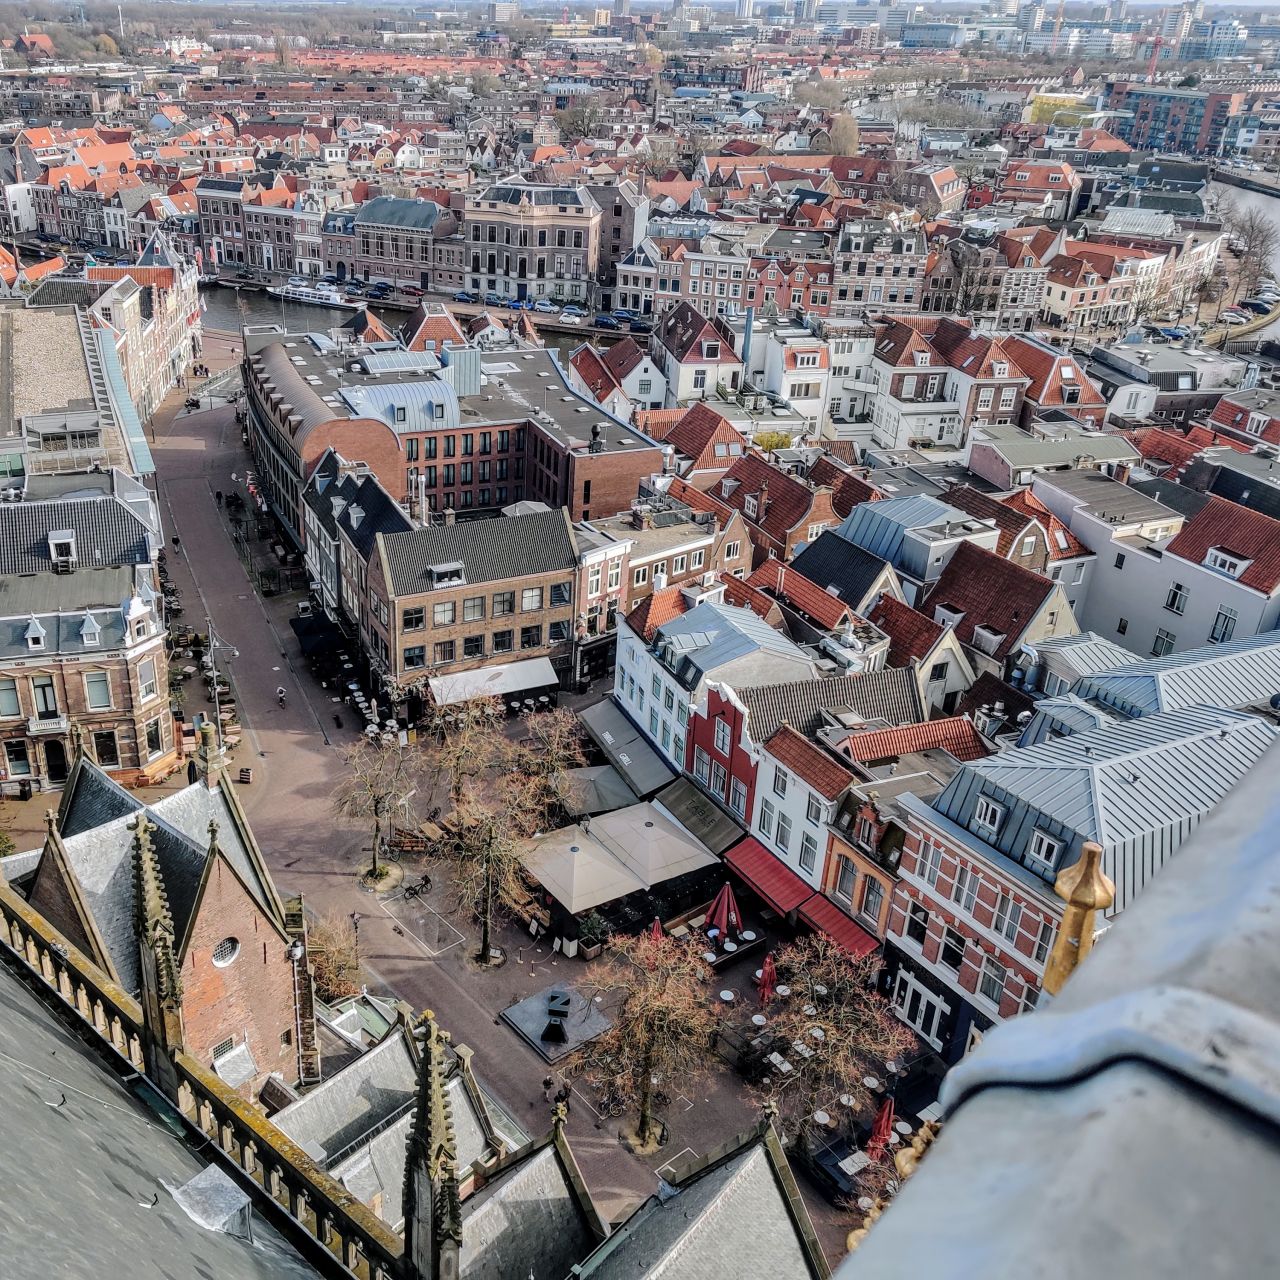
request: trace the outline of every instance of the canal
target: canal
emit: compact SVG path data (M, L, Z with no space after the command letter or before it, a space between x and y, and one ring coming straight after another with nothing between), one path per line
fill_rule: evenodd
M348 322L354 313L349 310L286 302L261 291L214 287L201 290L204 329L239 333L243 326L276 324L291 332L324 331ZM558 351L562 365L585 338L576 335L546 332L546 348ZM398 328L412 313L399 308L385 308L374 305L368 309L391 330ZM497 316L515 314L496 309Z

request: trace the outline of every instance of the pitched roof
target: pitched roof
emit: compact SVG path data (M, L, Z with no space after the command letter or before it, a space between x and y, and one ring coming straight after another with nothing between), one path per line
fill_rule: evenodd
M627 624L635 634L641 637L648 643L662 626L687 612L691 606L688 598L681 586L672 586L654 592L634 607L626 617Z
M1070 355L1024 335L1010 335L1003 340L1017 364L1031 380L1026 390L1026 397L1041 407L1061 407L1069 411L1090 407L1105 407L1106 400L1080 364ZM1078 388L1081 396L1077 402L1068 404L1063 390L1068 386Z
M924 611L932 612L938 605L962 614L955 626L956 635L965 645L974 645L974 631L980 626L1000 637L994 647L977 646L992 657L1003 659L1011 652L1056 587L1053 581L966 540L958 546L935 584L923 601Z
M713 495L727 505L741 511L745 519L778 541L783 541L789 532L804 520L810 511L819 490L774 466L758 455L748 454L734 461L727 472L712 488ZM762 510L757 505L757 514L751 517L745 508L748 497L758 500L767 497Z
M455 319L444 307L433 307L424 302L419 304L400 328L400 338L409 351L425 351L430 346L439 351L447 342L465 346L465 335Z
M145 564L151 560L147 523L124 503L112 497L98 497L88 500L71 499L0 504L0 575L24 575L51 571L50 534L56 531L74 532L77 558L81 565L97 567Z
M716 363L742 363L734 350L733 334L719 317L705 317L687 302L681 302L663 317L655 334L676 360L682 362L691 359L702 359L697 344L704 338L720 343L720 351Z
M948 503L977 518L994 522L999 532L996 551L999 555L1007 557L1013 552L1020 537L1031 521L1029 515L967 485L957 485L946 491L946 499Z
M840 750L859 763L871 763L929 750L945 750L961 762L980 759L992 754L991 748L968 717L962 715L935 719L920 724L877 730L870 730L852 733L840 743Z
M789 724L803 736L811 737L824 722L822 711L848 708L865 720L883 720L890 724L916 723L924 718L914 675L904 668L889 669L818 679L758 686L735 691L747 709L751 735L756 742L768 741L783 724Z
M1211 496L1199 513L1187 521L1165 549L1166 554L1176 555L1196 564L1202 564L1209 551L1216 548L1250 561L1236 580L1268 596L1280 589L1280 521L1259 512L1216 496Z
M833 630L841 626L853 612L850 606L809 580L792 566L787 566L777 558L769 557L747 578L747 585L769 593L779 599L783 600L827 630Z
M889 662L891 666L906 666L925 657L934 647L945 631L944 625L883 592L868 616L868 620L888 635L890 641Z
M861 476L842 466L833 458L824 454L808 469L807 478L811 483L832 488L832 507L842 519L857 505L864 502L880 500L884 495Z
M1094 554L1028 489L1021 489L1001 499L1002 503L1039 521L1047 529L1049 554L1051 560L1074 559Z
M564 508L490 520L470 521L379 536L392 594L410 595L432 590L429 568L461 563L467 583L493 582L574 568L577 554L572 527Z
M604 350L601 356L602 362L619 383L644 360L646 354L636 342L634 338L628 335Z
M860 604L889 565L886 560L850 542L832 530L825 530L814 542L807 544L791 562L791 567L823 590L834 589L834 594L854 608Z
M855 780L848 770L815 744L802 736L785 723L764 745L770 754L826 799L835 799Z
M663 440L692 462L689 471L727 470L737 458L744 456L748 445L746 438L727 419L703 402L698 402L669 427Z

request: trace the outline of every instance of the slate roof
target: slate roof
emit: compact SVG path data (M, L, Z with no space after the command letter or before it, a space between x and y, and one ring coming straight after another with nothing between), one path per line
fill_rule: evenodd
M785 1277L789 1280L814 1280L828 1273L820 1261L821 1252L784 1159L771 1159L766 1143L758 1140L737 1146L729 1154L705 1163L674 1183L665 1183L573 1273L585 1280L720 1280L730 1277Z
M945 629L943 625L886 593L881 595L867 618L885 633L890 639L889 662L891 666L906 666L925 657L941 638Z
M230 1189L237 1204L241 1195L222 1164L160 1118L139 1096L136 1077L128 1081L88 1031L69 1024L57 995L17 974L17 962L0 963L0 1097L0 1141L6 1151L22 1153L26 1183L40 1192L28 1195L12 1184L5 1211L5 1275L43 1275L55 1280L94 1280L108 1273L139 1277L216 1277L220 1280L315 1280L332 1273L300 1255L270 1220L249 1206L238 1231L209 1230L177 1200L196 1177Z
M922 603L922 611L931 614L938 605L964 614L955 624L955 633L964 645L974 645L974 629L980 626L1002 637L988 655L1003 660L1011 652L1054 590L1056 584L1041 575L1007 560L969 541L959 544L937 581Z
M1166 554L1179 556L1195 564L1202 564L1210 549L1219 548L1252 561L1235 580L1268 596L1280 589L1280 521L1217 496L1210 496L1202 510L1191 518L1165 548Z
M769 753L814 790L828 800L836 799L854 780L853 775L842 765L815 744L802 736L785 723L764 745Z
M516 1280L536 1266L535 1276L566 1277L598 1244L605 1232L578 1174L552 1142L534 1143L506 1159L462 1205L462 1243L459 1261L459 1280Z
M1280 633L1274 631L1155 658L1146 658L1080 678L1072 687L1072 693L1135 717L1197 705L1238 708L1264 702L1280 690Z
M146 522L114 497L109 495L89 499L6 503L0 504L0 574L33 574L52 570L48 539L50 532L69 530L75 532L78 563L98 567L149 563L151 556Z
M782 633L775 630L750 610L704 601L680 617L659 627L654 642L668 657L668 663L676 679L690 690L713 673L734 687L759 684L781 672L812 675L813 667L809 656Z
M218 786L210 790L200 782L165 796L149 806L125 790L87 757L75 764L60 815L59 830L68 859L124 988L135 993L139 987L137 944L134 917L133 834L128 824L143 811L155 827L152 838L179 941L183 938L197 904L198 891L208 857L209 820L219 822L218 847L264 910L274 916L274 891L260 878L248 850L239 838L237 824Z
M572 526L564 509L458 523L380 536L383 557L393 594L400 596L432 590L427 570L433 565L462 563L468 584L506 580L570 569L576 566L577 553Z
M428 231L434 227L443 209L433 201L401 198L389 196L380 196L364 203L355 213L355 224L361 225L393 226Z
M837 596L854 608L862 601L888 566L887 560L853 544L832 530L826 530L814 542L807 544L791 562L791 567L824 590L834 587Z
M804 737L812 737L825 721L822 712L847 708L867 721L884 721L892 725L916 723L924 718L913 673L904 668L889 668L879 671L837 676L822 679L761 685L736 691L738 698L747 708L752 739L758 742L768 741L783 724L788 724Z

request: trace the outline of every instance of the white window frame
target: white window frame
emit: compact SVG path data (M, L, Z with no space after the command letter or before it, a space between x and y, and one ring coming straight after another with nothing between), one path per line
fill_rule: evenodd
M990 956L985 956L979 977L978 994L998 1009L1003 995L1008 976L1008 967ZM996 986L996 994L992 997L987 988L989 982ZM994 982L998 970L999 982Z
M998 897L992 920L992 931L1009 942L1015 941L1019 931L1023 909L1021 904L1014 901L1008 893L1001 893Z
M728 721L722 718L717 718L714 729L714 745L717 752L727 758L731 749L731 730Z
M976 803L972 820L972 830L990 843L998 836L1001 825L1006 815L1006 808L986 795L980 795Z
M90 671L83 674L86 708L91 711L105 711L113 708L113 696L109 671ZM106 702L95 706L90 691L92 681L96 686L100 681L105 690Z
M1028 844L1028 853L1030 857L1048 867L1053 867L1064 846L1064 842L1039 828L1034 828Z
M150 701L158 696L158 678L156 662L153 656L140 661L137 668L140 700L144 702ZM150 673L149 677L145 674L149 667Z
M787 796L790 775L783 766L775 763L772 781L772 791L774 795L783 798Z
M819 851L818 842L811 832L806 831L802 833L799 854L799 865L804 872L812 872L816 864Z

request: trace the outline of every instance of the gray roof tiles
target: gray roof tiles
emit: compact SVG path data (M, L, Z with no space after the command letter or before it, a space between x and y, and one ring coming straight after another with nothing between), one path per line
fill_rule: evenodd
M75 533L77 563L92 568L150 563L151 554L146 523L126 505L110 496L85 500L68 499L55 501L0 503L0 576L49 572L52 566L48 540L50 532L68 530Z
M462 563L467 584L494 582L575 569L577 553L572 526L566 513L560 509L523 515L465 522L383 535L382 546L392 593L398 597L432 591L431 566Z
M847 708L868 721L884 721L891 725L914 724L924 719L913 671L908 668L888 668L877 671L743 689L738 696L747 709L752 740L764 743L784 724L788 724L803 736L811 738L824 722L823 712Z
M815 541L806 545L792 561L792 568L824 590L834 589L836 597L856 609L871 590L880 576L889 566L887 560L850 542L832 530L825 530Z

